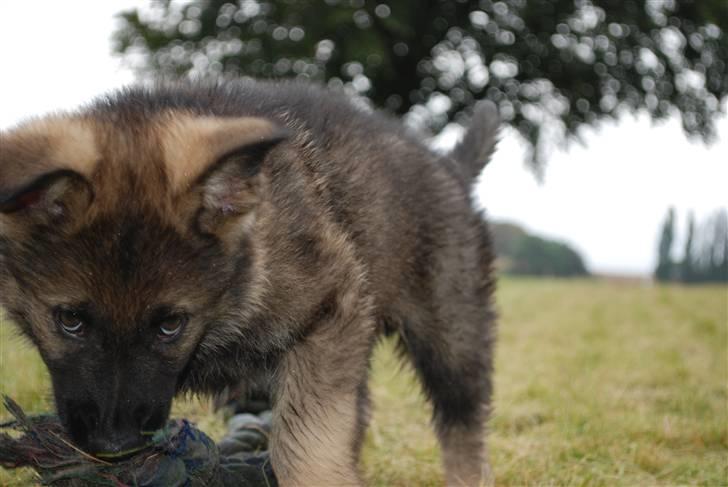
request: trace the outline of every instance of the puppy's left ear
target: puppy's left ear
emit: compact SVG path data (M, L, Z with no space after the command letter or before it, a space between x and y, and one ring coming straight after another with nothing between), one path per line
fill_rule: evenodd
M211 117L197 117L175 122L177 126L173 130L174 138L165 140L165 155L170 179L178 194L184 195L183 212L192 217L192 222L201 233L214 235L224 240L235 240L253 221L256 208L261 196L261 167L271 151L288 136L288 131L265 119L256 117L225 118Z

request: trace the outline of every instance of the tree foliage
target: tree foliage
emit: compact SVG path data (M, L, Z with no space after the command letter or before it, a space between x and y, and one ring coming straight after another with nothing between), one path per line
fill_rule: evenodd
M326 81L365 96L376 105L405 116L411 124L436 130L465 114L474 101L486 97L498 103L503 117L531 143L533 162L543 161L554 142L563 142L583 127L628 110L646 110L655 120L679 110L686 133L709 140L714 137L714 121L728 92L728 10L724 0L403 0L395 2L380 0L209 0L186 2L157 0L149 10L132 10L121 13L122 23L115 34L117 50L142 74L191 75L226 74L268 78L295 77Z

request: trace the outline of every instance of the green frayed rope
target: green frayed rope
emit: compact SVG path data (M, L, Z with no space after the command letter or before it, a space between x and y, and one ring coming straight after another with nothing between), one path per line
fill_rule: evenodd
M172 420L164 428L154 433L148 445L130 457L117 462L107 461L113 459L111 455L91 456L73 445L56 416L49 415L27 416L14 400L4 395L3 404L15 420L0 425L0 430L12 430L22 434L18 438L0 431L0 465L6 468L30 467L38 472L41 484L59 487L102 486L117 487L272 487L277 485L267 456L267 437L264 430L270 426L253 415L241 415L236 428L220 442L221 449L206 435L186 420Z

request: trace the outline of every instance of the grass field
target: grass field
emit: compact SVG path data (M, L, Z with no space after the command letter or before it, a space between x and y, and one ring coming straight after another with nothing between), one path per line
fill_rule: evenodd
M497 296L501 317L497 355L495 411L491 422L490 453L496 485L667 485L690 484L715 486L728 484L728 287L664 287L618 282L503 279ZM378 347L371 384L376 409L364 449L363 469L370 486L443 485L437 446L428 424L429 411L408 368L400 367L388 342ZM12 335L9 325L0 323L0 392L11 395L32 412L50 409L48 376L35 353ZM219 435L222 423L201 400L177 404L176 414L196 419L203 429ZM0 485L26 485L33 479L28 472L0 471Z

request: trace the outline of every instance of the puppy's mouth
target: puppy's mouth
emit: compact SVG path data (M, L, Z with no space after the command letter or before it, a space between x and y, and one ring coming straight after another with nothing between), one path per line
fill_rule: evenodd
M130 458L143 451L152 445L151 441L136 447L116 452L97 452L93 453L93 457L109 462L118 462L126 460Z

